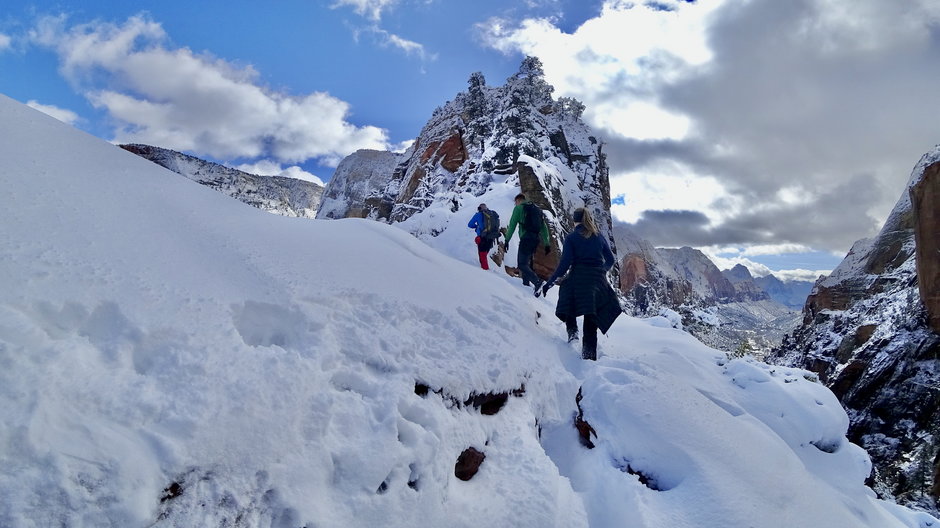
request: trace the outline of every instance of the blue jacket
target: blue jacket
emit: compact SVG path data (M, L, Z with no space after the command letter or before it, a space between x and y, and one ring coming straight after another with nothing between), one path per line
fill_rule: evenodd
M546 284L552 284L567 272L569 268L575 266L579 267L602 268L606 271L612 267L615 260L606 238L599 234L588 238L583 237L583 227L579 224L574 231L566 237L563 246L561 259L557 268Z
M482 212L477 211L470 220L468 224L468 228L475 229L477 236L481 236L485 224Z

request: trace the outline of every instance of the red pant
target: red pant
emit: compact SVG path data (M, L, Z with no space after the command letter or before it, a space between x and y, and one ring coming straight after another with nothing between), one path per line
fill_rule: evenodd
M474 239L477 246L480 263L482 269L487 270L489 269L488 264L488 251L493 248L494 240L492 239L482 239L479 235Z

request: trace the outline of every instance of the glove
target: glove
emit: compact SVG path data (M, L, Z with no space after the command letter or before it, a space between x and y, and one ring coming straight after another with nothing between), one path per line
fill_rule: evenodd
M549 254L551 250L550 246L545 246L544 250L544 254L547 255Z
M475 238L475 242L476 244L480 244L481 240L481 238L480 236L476 236Z
M542 295L543 297L548 293L546 292L554 286L554 282L545 282L547 283L542 286Z

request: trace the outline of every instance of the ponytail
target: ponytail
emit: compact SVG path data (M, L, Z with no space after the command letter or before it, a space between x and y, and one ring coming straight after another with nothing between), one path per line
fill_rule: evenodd
M576 222L580 222L582 226L583 230L582 234L585 238L589 238L598 234L598 229L589 211L585 208L579 208L574 211L573 216Z

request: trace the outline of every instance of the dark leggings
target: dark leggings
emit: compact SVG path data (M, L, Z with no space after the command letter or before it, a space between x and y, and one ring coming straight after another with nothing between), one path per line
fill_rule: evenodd
M517 256L517 264L523 281L532 284L541 284L541 280L531 267L534 254L539 244L539 240L536 236L528 235L520 238Z
M582 359L596 360L597 344L597 325L593 314L583 315ZM568 316L565 321L567 330L569 335L578 333L578 325L576 316Z

